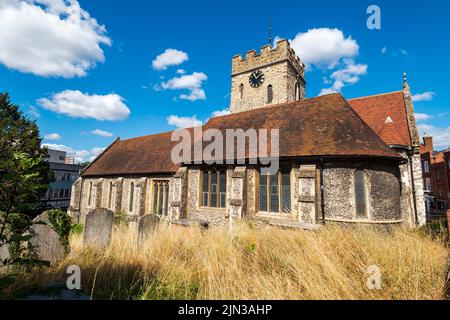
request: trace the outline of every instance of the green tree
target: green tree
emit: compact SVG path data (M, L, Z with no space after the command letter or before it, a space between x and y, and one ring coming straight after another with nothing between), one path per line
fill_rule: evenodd
M11 103L7 92L0 95L0 211L7 214L11 212L19 212L26 215L33 216L37 214L40 204L40 199L47 188L51 177L49 166L45 159L47 155L47 149L41 147L42 140L36 123L26 118L20 110L18 106Z
M22 244L29 240L29 236L23 234L33 225L32 218L39 213L40 206L40 198L48 187L51 175L49 166L45 159L47 155L47 149L41 147L42 140L36 123L26 118L20 111L18 106L11 103L8 94L4 93L0 95L0 247L8 245L13 254L10 260L2 262L8 265L48 265L48 263L28 258L21 253ZM0 278L0 289L4 288L9 285L14 278L11 274Z

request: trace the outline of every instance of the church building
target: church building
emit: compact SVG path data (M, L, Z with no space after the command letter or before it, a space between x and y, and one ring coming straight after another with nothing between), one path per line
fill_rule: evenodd
M278 130L279 134L277 157L279 164L277 172L267 173L267 164L256 160L250 149L240 156L234 155L234 160L211 164L207 161L192 161L186 157L177 162L173 161L172 151L179 142L173 139L174 131L125 140L117 139L86 168L73 186L70 213L74 219L82 223L88 213L95 209L105 208L117 213L126 214L131 222L137 222L141 216L152 214L171 224L185 225L224 226L240 220L251 220L257 223L284 227L315 228L328 222L374 224L401 224L411 227L423 225L426 221L420 152L420 143L410 89L405 76L402 90L348 100L338 93L306 99L305 66L286 40L280 40L274 48L268 45L261 48L259 53L254 50L233 57L232 65L230 114L213 118L200 128L205 132L212 129L225 135L227 130ZM187 132L193 133L196 128L190 128Z

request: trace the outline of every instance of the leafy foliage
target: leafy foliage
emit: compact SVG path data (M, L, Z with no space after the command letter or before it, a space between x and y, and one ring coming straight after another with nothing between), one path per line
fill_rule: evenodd
M71 227L71 234L76 235L80 235L82 234L84 229L84 225L82 224L73 224Z
M70 246L69 239L71 228L71 218L67 213L57 209L56 210L52 210L48 212L49 221L51 226L54 231L58 234L60 243L64 248L67 255L70 251Z
M24 234L33 224L31 217L35 216L41 211L40 198L48 187L51 177L49 166L45 159L47 155L47 150L41 147L42 140L36 123L26 118L20 111L18 106L11 103L8 93L0 94L0 228L0 247L8 246L11 258L5 264L10 265L44 265L48 263L27 258L23 251L23 245L30 237ZM14 274L0 277L0 290L9 285L14 278Z

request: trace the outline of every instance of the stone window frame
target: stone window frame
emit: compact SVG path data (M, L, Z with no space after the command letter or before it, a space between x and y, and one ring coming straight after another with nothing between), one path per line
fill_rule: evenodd
M270 83L267 87L267 104L272 104L274 100L274 96L273 85L271 84Z
M298 79L295 83L295 90L294 97L294 101L298 101L301 100L301 88L299 80Z
M114 184L112 180L111 180L108 185L109 186L108 190L107 207L109 210L113 210L113 196Z
M129 213L133 213L135 208L134 204L135 192L136 185L134 181L130 181L129 187L128 206L128 211Z
M293 215L294 209L293 202L294 196L293 192L294 186L293 171L293 167L286 166L280 168L277 174L278 180L278 192L279 212L274 212L270 211L270 181L268 178L267 185L267 205L268 211L260 211L260 184L261 168L255 169L255 206L257 215L263 216L286 217ZM282 178L283 174L287 174L289 177L290 199L290 212L285 212L281 209L282 205Z
M206 169L199 169L199 177L198 182L199 180L198 190L199 188L198 208L203 209L210 210L214 210L225 211L227 208L227 203L229 191L228 180L228 171L226 168L220 169L222 168L210 168ZM210 206L211 202L212 184L212 178L211 173L214 173L223 175L225 181L225 185L226 191L221 193L219 178L217 181L217 207ZM208 171L209 177L208 206L205 206L203 202L203 195L204 191L203 189L204 173ZM225 199L222 207L221 203L221 198L224 193Z
M355 220L358 221L372 221L371 198L371 175L370 171L362 168L358 168L353 171L352 187L353 191L353 215ZM356 176L357 172L363 172L365 177L365 183L364 188L365 186L366 208L367 212L366 213L366 217L359 217L357 213L356 202Z
M92 200L93 196L92 198L93 190L93 181L91 181L93 180L89 181L88 186L88 202L87 204L88 208L92 208L92 202L93 202Z
M162 178L156 178L154 179L150 179L149 183L150 185L149 202L149 206L150 214L152 214L156 215L160 217L168 217L169 215L170 203L170 185L171 181L170 179ZM155 213L155 202L154 200L155 184L162 185L164 186L163 192L163 208L166 212L163 211L162 214ZM159 202L159 197L160 195L158 191L157 205ZM165 200L167 195L167 203L165 203L164 198ZM166 206L165 208L164 206L165 204Z
M244 97L244 85L242 82L239 86L239 100L242 101L243 101Z

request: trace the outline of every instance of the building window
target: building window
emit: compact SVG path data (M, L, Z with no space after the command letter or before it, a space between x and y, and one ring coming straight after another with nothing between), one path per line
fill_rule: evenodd
M450 161L449 159L448 163L449 171L450 169Z
M300 94L301 96L300 89L300 85L299 81L297 81L295 87L295 101L299 101L300 99Z
M259 174L259 212L278 214L283 213L291 213L291 197L290 174L288 170L282 171L275 175L267 175Z
M93 185L92 180L89 184L88 195L88 206L91 206L92 204L92 191Z
M273 102L273 86L271 85L270 84L267 88L267 103L269 104Z
M429 173L429 169L430 171L429 166L429 162L428 161L424 161L424 169L425 173Z
M69 189L65 189L64 192L64 198L69 198L70 196L70 194Z
M163 216L168 216L169 202L169 180L162 180L160 181L153 181L153 194L152 205L153 203L152 209L153 207L152 213L156 215Z
M111 209L112 209L112 196L113 188L113 184L111 181L109 184L108 201L108 208Z
M134 198L135 186L134 182L131 182L130 186L129 199L129 212L133 212L134 202Z
M201 206L205 207L218 208L226 208L226 200L227 188L226 173L222 172L210 171L203 171L202 174L202 188L201 193L202 197L201 202Z
M431 180L430 178L426 178L426 188L427 190L425 191L431 192Z
M354 177L355 181L355 200L356 214L357 218L361 219L368 218L367 188L367 184L366 173L362 170L357 170Z
M244 89L244 85L242 84L240 84L239 89L239 94L240 100L243 100Z

